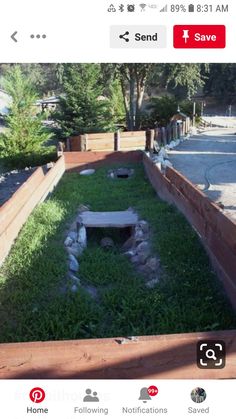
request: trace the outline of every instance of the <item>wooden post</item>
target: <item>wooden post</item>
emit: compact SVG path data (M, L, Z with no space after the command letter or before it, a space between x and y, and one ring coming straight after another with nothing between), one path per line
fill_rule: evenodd
M120 132L119 130L115 132L114 135L114 151L119 151L120 149L120 141L121 135L120 137Z
M169 124L168 128L169 130L169 142L171 142L173 138L172 135L173 137L173 133L172 124Z
M164 127L161 128L162 134L162 142L164 146L167 145L167 137L166 133L167 135L166 128Z
M66 149L67 151L71 151L71 149L70 138L67 138L66 141Z
M187 133L189 133L191 124L190 121L191 123L189 116L187 119Z
M173 126L173 138L175 141L178 137L178 128L177 123L178 122L174 121Z
M195 127L196 121L196 102L193 102L193 127Z
M154 138L155 134L154 130L150 129L147 129L146 132L146 140L145 151L153 151L154 143Z
M167 131L167 143L168 145L171 140L171 128L170 124L168 124L166 129Z
M87 144L88 138L88 134L82 134L84 135L79 135L79 149L82 153L83 152L87 151Z
M170 138L172 142L174 139L174 126L172 122L170 125L170 135L171 133Z
M156 141L159 145L160 139L160 135L159 130L160 129L156 128L154 130L154 141Z
M160 146L162 142L162 135L161 128L158 128L158 136L157 140L159 145Z
M64 148L64 144L62 142L58 142L57 149L57 156L59 157L63 155Z
M177 139L180 139L181 137L181 125L183 124L178 123L177 126Z

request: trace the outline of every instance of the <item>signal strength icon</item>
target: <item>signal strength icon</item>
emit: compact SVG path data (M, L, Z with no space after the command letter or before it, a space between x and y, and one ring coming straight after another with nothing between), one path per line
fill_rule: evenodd
M160 11L161 12L168 12L168 5L167 5L163 7Z

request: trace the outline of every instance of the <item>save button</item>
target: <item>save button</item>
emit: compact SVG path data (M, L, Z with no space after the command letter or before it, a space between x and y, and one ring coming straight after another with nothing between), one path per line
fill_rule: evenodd
M223 25L174 25L174 31L173 36L174 48L217 48L221 49L226 47L226 27Z

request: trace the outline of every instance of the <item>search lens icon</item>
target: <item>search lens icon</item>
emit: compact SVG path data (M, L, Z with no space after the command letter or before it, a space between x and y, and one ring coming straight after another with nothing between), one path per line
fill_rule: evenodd
M203 340L197 342L197 364L198 368L205 369L221 369L225 367L226 363L226 343L221 340Z
M217 359L215 352L213 349L210 349L206 351L206 356L208 359L212 359L216 361Z

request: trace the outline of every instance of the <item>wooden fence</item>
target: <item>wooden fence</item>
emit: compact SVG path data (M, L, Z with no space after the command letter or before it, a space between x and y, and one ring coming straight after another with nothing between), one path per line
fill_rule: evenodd
M104 151L118 151L141 150L145 150L148 142L153 143L154 139L160 145L165 145L172 141L180 138L188 133L190 128L190 120L188 117L187 120L180 123L173 121L165 127L153 129L149 129L145 131L118 132L105 133L87 134L75 136L68 138L65 149L67 151ZM61 150L63 147L61 143Z
M223 283L224 287L233 306L236 310L236 223L223 213L217 205L210 201L208 197L198 189L182 175L172 168L167 168L164 176L151 159L144 155L144 166L149 179L160 198L176 206L185 216L198 233L211 259L213 265Z
M0 207L0 266L8 254L13 243L22 227L32 211L38 203L44 200L57 184L65 170L65 166L64 157L60 157L54 166L46 174L41 166L34 172L30 177L12 196L7 202Z

